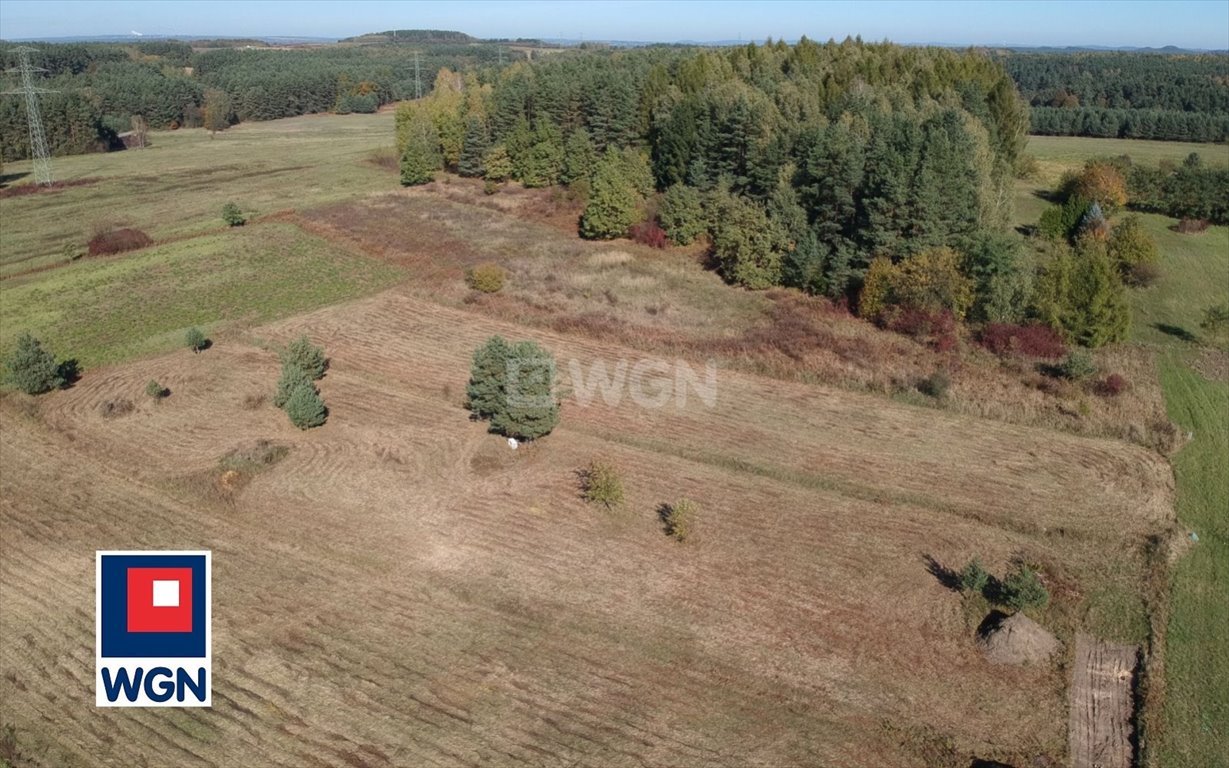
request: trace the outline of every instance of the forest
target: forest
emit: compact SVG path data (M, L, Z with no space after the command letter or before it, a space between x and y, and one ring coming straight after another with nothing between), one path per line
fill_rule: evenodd
M562 186L582 210L577 225L580 236L595 240L628 237L654 247L703 241L710 263L728 282L754 291L783 285L826 297L871 321L940 349L951 347L961 324L1008 344L1100 346L1125 339L1130 323L1127 291L1156 280L1156 246L1127 208L1168 213L1197 227L1224 220L1227 172L1191 160L1179 167L1135 167L1128 158L1097 159L1053 192L1054 204L1026 239L1009 230L1013 180L1023 171L1028 109L1000 63L977 53L847 41L820 45L805 39L792 46L781 42L716 50L644 49L512 65L493 82L442 69L429 97L399 106L395 121L403 185L427 184L442 170L484 179L488 195L512 178L529 187Z
M1119 52L1077 53L1012 53L997 56L1032 109L1031 132L1046 135L1068 135L1206 142L1229 140L1229 57L1223 54L1169 55Z

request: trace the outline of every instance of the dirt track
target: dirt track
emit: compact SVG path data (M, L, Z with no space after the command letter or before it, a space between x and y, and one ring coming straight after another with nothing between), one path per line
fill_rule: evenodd
M1129 768L1134 764L1133 693L1133 680L1138 659L1137 646L1108 643L1081 633L1077 638L1075 663L1070 698L1069 739L1073 768Z

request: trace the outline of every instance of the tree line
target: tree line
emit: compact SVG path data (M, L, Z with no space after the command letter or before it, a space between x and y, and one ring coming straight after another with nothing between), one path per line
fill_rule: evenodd
M30 63L43 69L36 84L59 93L40 96L50 151L57 156L117 148L119 134L129 130L138 115L150 129L200 127L206 123L209 109L216 111L213 128L247 120L264 120L321 112L375 112L382 104L428 92L439 68L494 70L501 59L512 61L525 55L490 44L424 43L412 49L406 45L346 46L297 50L247 49L231 47L197 51L187 44L170 40L131 44L40 44ZM30 157L24 100L14 97L0 98L0 159L16 160ZM5 72L18 66L15 52L0 52L0 64ZM20 85L12 72L0 78L6 90Z
M1039 134L1088 136L1210 142L1229 140L1229 57L1222 54L1172 55L1119 52L1090 53L1008 53L998 57L1032 110L1032 131Z

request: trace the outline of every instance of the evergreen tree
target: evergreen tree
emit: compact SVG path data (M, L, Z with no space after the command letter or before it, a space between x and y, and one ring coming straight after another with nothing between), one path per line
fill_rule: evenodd
M587 132L581 127L569 134L564 150L563 164L560 181L565 184L571 184L579 180L591 178L598 161L597 152Z
M291 392L284 404L284 410L293 425L304 430L324 424L327 417L327 409L319 394L318 389L309 381L304 380L298 383Z
M405 140L403 152L400 161L400 183L406 186L426 184L433 180L435 172L441 168L442 160L439 150L439 137L429 115L422 109L413 109L405 125Z
M463 143L458 163L458 174L465 177L481 177L485 174L484 158L489 148L489 136L485 122L479 116L471 116L467 119Z
M1110 258L1105 243L1091 238L1081 238L1077 248L1076 266L1071 283L1069 331L1076 342L1087 347L1097 347L1124 340L1129 330L1130 314L1124 287Z
M640 198L633 181L628 178L626 164L622 155L612 148L606 152L594 173L590 195L580 221L580 234L587 239L608 239L625 236L631 226L638 220Z
M687 245L709 229L701 195L695 188L677 183L667 189L661 200L658 215L661 224L669 239L677 245Z
M508 353L508 371L504 386L504 409L491 417L491 431L521 440L532 440L543 436L552 431L559 421L559 403L555 388L555 362L553 356L535 342L525 341L512 345Z
M504 387L507 375L508 360L511 353L511 347L502 337L494 336L474 352L471 368L471 374L467 389L467 407L477 418L490 419L503 412L506 407Z
M1032 298L1032 272L1024 265L1019 239L1003 234L986 233L974 239L967 254L963 270L975 283L975 296L970 315L972 319L980 322L1017 323L1022 320Z
M524 151L521 156L519 177L524 185L529 188L550 186L558 183L564 160L564 155L561 137L557 128L549 120L542 120L533 133L531 144Z
M5 361L5 381L24 393L32 395L39 394L61 386L65 383L52 353L45 349L37 339L27 332L22 334L17 340L16 347L13 352Z
M327 360L321 347L312 344L307 336L303 334L288 345L282 356L283 363L289 363L295 365L304 372L310 380L317 380L323 377L327 366Z
M281 373L277 384L277 388L273 398L273 404L279 408L283 408L295 390L302 384L311 384L312 379L301 367L291 360L284 360Z
M782 255L786 249L783 234L759 206L732 194L720 203L715 215L713 238L713 254L719 269L727 281L754 290L761 290L780 284L782 279Z
M489 150L484 157L484 178L490 182L502 183L512 177L514 168L506 148L502 145L496 145Z

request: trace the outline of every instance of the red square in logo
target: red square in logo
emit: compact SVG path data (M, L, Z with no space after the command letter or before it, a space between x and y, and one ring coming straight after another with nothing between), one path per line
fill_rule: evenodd
M128 568L127 573L127 632L192 632L192 570L188 568Z

